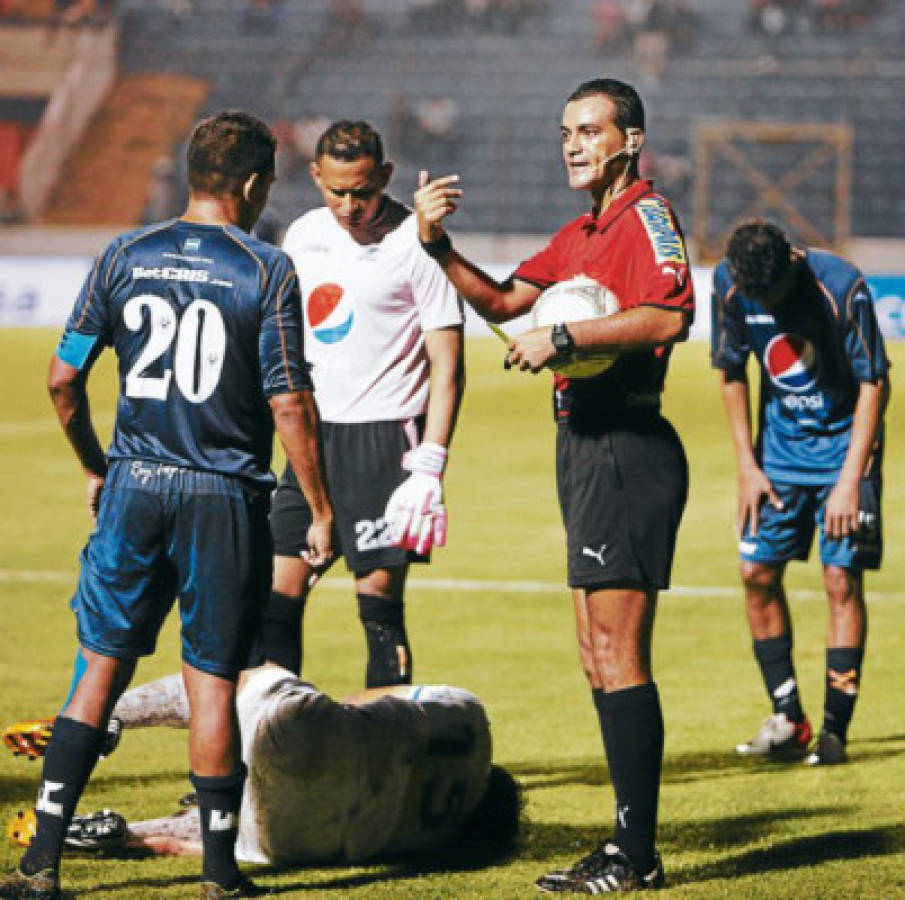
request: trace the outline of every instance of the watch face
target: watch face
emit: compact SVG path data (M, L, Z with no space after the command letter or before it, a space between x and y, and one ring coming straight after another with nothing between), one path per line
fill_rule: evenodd
M554 348L560 353L569 352L572 348L572 343L571 338L564 325L558 324L553 327L551 337Z

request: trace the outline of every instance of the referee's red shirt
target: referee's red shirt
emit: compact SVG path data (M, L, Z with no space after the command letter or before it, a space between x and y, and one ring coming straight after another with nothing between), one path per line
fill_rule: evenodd
M578 275L591 277L611 290L617 296L621 309L649 306L683 310L690 320L694 310L694 296L684 239L674 213L666 200L654 191L650 180L639 180L624 192L598 218L592 213L584 214L562 228L544 249L520 264L512 276L543 289ZM625 354L606 375L581 381L606 383L609 389L604 392L662 391L670 348L666 347L643 353ZM557 378L557 389L568 389L568 380Z

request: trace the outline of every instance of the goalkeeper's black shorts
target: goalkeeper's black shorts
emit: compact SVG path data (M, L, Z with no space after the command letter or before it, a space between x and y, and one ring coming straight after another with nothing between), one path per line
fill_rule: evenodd
M409 561L428 561L423 557L390 545L390 534L384 519L386 506L393 492L410 474L401 467L402 457L420 438L423 423L419 420L359 423L321 423L326 480L334 512L336 527L334 542L336 557L344 556L349 570L357 573L379 568L399 567ZM273 496L271 522L275 554L283 556L296 556L307 547L307 532L312 520L311 512L291 467L287 465Z

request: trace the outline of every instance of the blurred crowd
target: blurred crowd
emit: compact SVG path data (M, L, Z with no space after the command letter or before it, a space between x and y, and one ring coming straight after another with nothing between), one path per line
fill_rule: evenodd
M389 154L399 160L419 163L430 169L453 162L461 136L459 104L451 97L444 95L433 95L414 101L401 92L392 99L388 112L388 119L385 134ZM295 120L283 119L272 122L272 128L278 140L278 169L281 178L293 178L305 172L309 164L314 160L318 138L332 122L326 115L310 115Z
M535 14L546 4L546 0L406 0L410 20L415 31L431 32L438 29L459 28L502 33L516 33L527 18Z
M597 46L606 51L630 46L634 61L646 81L657 81L661 77L671 49L685 47L692 40L695 32L696 18L692 0L597 0L592 8Z
M842 32L863 27L884 5L885 0L749 0L749 25L752 31L769 35L775 35L806 30L813 30L825 32Z
M103 26L110 21L115 11L116 0L0 0L0 19L12 21L18 20L29 21L45 21L54 25L75 26L88 25Z

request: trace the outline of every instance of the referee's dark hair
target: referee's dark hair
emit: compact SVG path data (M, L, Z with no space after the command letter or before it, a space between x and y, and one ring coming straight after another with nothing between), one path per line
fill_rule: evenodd
M189 186L194 192L212 195L234 194L240 191L247 180L254 173L264 174L273 173L275 166L276 139L264 121L248 113L236 110L224 110L202 120L197 124L190 137L187 154Z
M644 106L640 96L632 86L619 80L610 78L600 78L587 81L579 85L567 98L567 103L593 96L606 96L616 107L615 124L624 134L628 128L645 129L645 115Z
M338 160L350 162L365 158L372 159L379 166L384 163L384 151L382 139L374 127L365 121L339 120L330 125L318 139L315 150L315 160L319 159L326 155Z
M766 298L782 281L791 265L791 245L784 231L774 223L757 217L737 227L729 238L726 255L730 275L741 293L754 299Z

